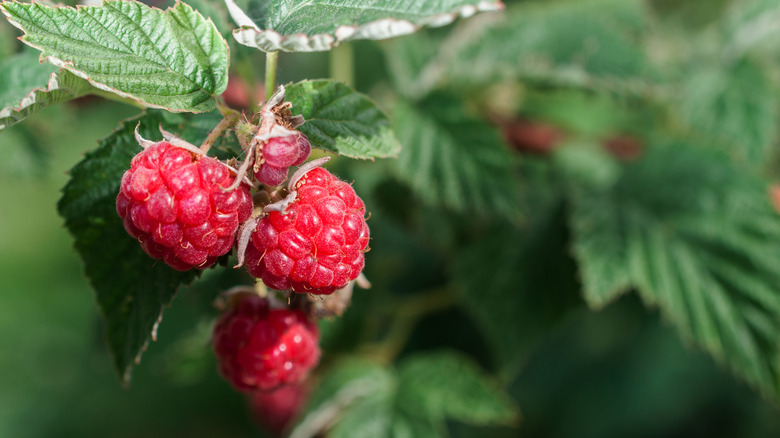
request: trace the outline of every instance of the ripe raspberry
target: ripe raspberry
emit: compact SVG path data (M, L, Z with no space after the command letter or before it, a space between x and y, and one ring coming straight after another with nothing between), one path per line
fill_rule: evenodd
M364 252L369 242L369 229L365 220L365 206L352 187L322 168L315 168L308 172L297 184L297 199L287 207L284 214L274 211L259 221L245 255L245 263L251 275L262 279L267 286L280 290L290 289L300 293L329 294L357 278L364 266Z
M293 423L300 413L305 404L308 397L308 388L303 384L283 386L275 390L269 392L261 391L255 391L249 395L248 400L253 416L262 428L268 430L274 436L283 436L285 431L289 425Z
M252 214L253 202L246 184L227 193L220 189L233 183L234 178L227 167L210 157L199 156L164 141L150 146L133 158L130 169L123 175L120 191L117 197L116 207L128 233L139 241L143 249L155 259L162 259L173 268L182 271L194 268L203 269L213 264L219 256L226 254L231 250L239 224L245 221Z
M213 336L214 350L218 360L221 374L238 390L271 390L283 385L300 383L318 362L320 354L318 343L319 335L316 325L299 310L281 309L269 309L268 301L252 294L246 294L240 298L231 310L221 316L214 329Z

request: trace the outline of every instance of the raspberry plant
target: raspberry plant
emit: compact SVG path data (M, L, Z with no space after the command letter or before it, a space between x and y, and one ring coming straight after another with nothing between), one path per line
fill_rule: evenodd
M80 144L84 157L70 170L58 207L96 297L113 365L122 383L128 386L135 364L141 377L133 386L154 387L144 376L170 368L165 381L190 378L209 411L234 401L220 430L240 430L240 418L252 417L271 436L515 436L519 433L543 436L665 436L703 429L694 420L716 396L727 406L765 406L743 389L728 390L718 366L771 403L780 399L780 219L777 205L778 87L775 1L691 1L689 9L658 0L509 1L487 0L402 1L390 0L194 0L155 7L134 0L109 0L79 7L3 1L0 8L9 21L0 28L0 128L37 169L45 169L43 134L67 127L52 121L72 113L74 129L97 124L83 113L110 119L97 146ZM208 415L198 415L191 436L208 435ZM0 165L0 172L25 174L12 156ZM647 400L641 416L627 399ZM669 362L690 373L680 378ZM175 409L161 401L154 409ZM327 59L329 79L320 66Z

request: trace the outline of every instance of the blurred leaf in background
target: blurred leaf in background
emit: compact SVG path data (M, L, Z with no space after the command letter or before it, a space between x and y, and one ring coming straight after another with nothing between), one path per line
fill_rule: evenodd
M356 90L376 102L369 112L394 130L403 147L396 160L361 161L337 157L328 166L355 187L371 212L372 249L366 257L371 290L356 289L345 317L321 322L324 356L312 382L318 384L292 436L309 436L326 429L325 436L494 437L780 437L777 397L780 296L777 245L780 217L770 203L769 188L779 178L777 133L778 3L770 0L718 1L509 0L505 12L485 14L385 42L362 41L339 48L353 51ZM207 338L217 312L210 305L219 291L250 280L237 270L209 270L190 286L179 289L128 390L117 387L94 298L54 206L70 169L137 109L92 99L51 107L0 133L0 145L7 155L0 163L0 286L5 303L0 312L0 343L7 351L0 360L0 437L266 436L254 427L243 397L218 378ZM330 54L282 54L279 59L279 83L326 77ZM230 39L232 73L258 86L264 59ZM13 29L0 22L0 63L18 50ZM198 11L225 11L221 2L197 0ZM208 115L193 119L194 128L205 133L215 121ZM234 26L222 17L214 20L223 36Z

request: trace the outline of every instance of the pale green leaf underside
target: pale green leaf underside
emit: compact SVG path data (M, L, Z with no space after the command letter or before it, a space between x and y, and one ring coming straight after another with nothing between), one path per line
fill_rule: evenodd
M506 79L539 80L550 83L590 88L603 88L636 93L645 91L656 75L641 49L641 34L645 25L643 19L645 14L643 2L636 0L606 0L594 2L556 2L520 4L509 10L502 20L485 20L477 26L470 26L466 23L442 45L442 49L432 60L437 66L428 69L438 73L452 84L467 85Z
M780 18L780 4L774 0L751 0L743 2L734 2L722 30L725 38L724 51L725 56L730 59L737 59L755 49L764 50L768 53L775 54L777 52L780 29L777 25L778 18Z
M89 6L77 8L45 6L41 4L3 3L2 9L13 25L26 32L22 41L42 52L41 59L70 71L100 89L137 100L145 105L176 111L203 112L215 107L213 96L220 94L227 86L228 54L227 44L212 23L182 2L164 11L133 1L105 1L101 6Z
M30 115L52 105L59 103L87 94L92 88L89 83L64 70L57 71L56 67L38 62L38 54L30 53L22 53L6 59L0 66L0 131L19 122Z
M497 0L350 0L343 1L325 0L249 0L240 7L232 0L225 0L232 17L241 28L234 31L234 36L239 43L265 51L326 51L344 41L359 39L383 39L411 33L423 26L442 26L450 23L458 17L467 17L483 11L494 11L503 9L503 4Z
M766 185L738 172L728 161L710 151L678 145L653 151L640 162L631 166L612 188L579 192L574 198L572 220L575 256L579 260L586 300L594 307L600 308L628 289L636 289L646 303L658 306L686 339L691 340L765 393L778 399L780 367L780 254L780 218L769 203Z
M291 110L293 114L303 116L306 122L299 128L309 139L314 147L352 158L368 159L395 156L400 152L400 145L393 132L390 122L372 100L341 83L327 80L303 81L286 87L286 100L293 104Z

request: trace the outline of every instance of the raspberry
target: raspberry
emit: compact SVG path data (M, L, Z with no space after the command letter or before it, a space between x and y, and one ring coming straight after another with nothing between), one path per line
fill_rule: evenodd
M302 384L283 386L275 390L269 392L261 391L256 391L249 395L248 400L250 407L254 417L261 427L267 430L274 436L283 436L285 431L288 427L298 416L305 404L308 397L308 388Z
M279 167L273 166L267 163L265 163L260 166L259 170L255 172L255 176L258 181L269 186L277 186L282 184L287 179L289 168L287 167Z
M298 141L299 152L298 159L291 166L298 166L304 163L308 158L311 152L311 145L307 137L303 134L299 133L300 137Z
M297 197L286 209L284 213L273 211L258 222L246 251L245 262L251 275L262 279L267 286L280 290L290 289L299 293L329 294L357 278L364 266L364 252L369 242L369 229L365 220L365 206L349 183L343 182L323 168L313 168L296 185Z
M299 149L297 136L291 135L283 137L275 137L270 139L264 144L262 152L266 163L276 167L288 167L297 161L300 152Z
M300 383L318 362L320 354L318 343L319 336L317 328L300 310L280 309L269 309L268 301L256 295L246 294L235 304L233 308L221 317L214 328L213 337L214 350L218 360L221 374L238 390L271 390L283 385Z
M256 179L263 184L271 186L277 186L282 184L287 177L290 166L297 166L306 161L310 154L311 150L311 145L306 136L300 133L281 137L274 137L268 140L262 147L262 154L264 161L256 170L255 175Z
M138 240L145 251L155 259L162 259L173 268L182 271L194 268L203 269L213 264L218 257L229 252L233 245L238 226L251 215L253 203L248 187L244 185L227 193L220 188L233 184L229 169L213 158L195 155L191 152L164 141L150 146L132 159L131 168L124 173L115 206L129 234Z

